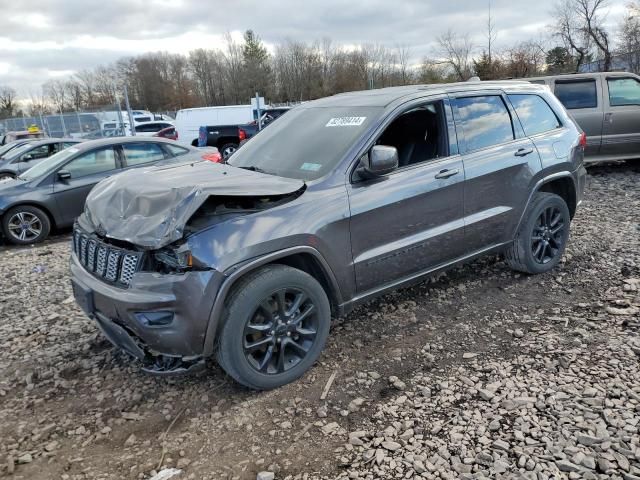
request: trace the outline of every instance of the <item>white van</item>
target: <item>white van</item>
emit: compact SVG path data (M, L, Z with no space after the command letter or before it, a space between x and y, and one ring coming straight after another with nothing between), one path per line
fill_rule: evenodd
M200 126L240 125L248 123L254 120L253 105L239 105L234 106L205 107L184 109L177 111L175 123L179 142L191 145L197 145Z

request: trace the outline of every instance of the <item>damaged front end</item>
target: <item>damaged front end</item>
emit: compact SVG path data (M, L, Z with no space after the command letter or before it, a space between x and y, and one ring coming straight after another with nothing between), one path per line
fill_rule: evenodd
M71 264L72 278L76 300L112 343L141 361L145 371L163 376L195 371L204 366L205 339L213 306L226 275L216 269L200 243L191 238L221 223L267 210L291 201L304 192L306 185L302 182L205 162L129 172L111 178L95 187L87 200L85 211L74 228Z

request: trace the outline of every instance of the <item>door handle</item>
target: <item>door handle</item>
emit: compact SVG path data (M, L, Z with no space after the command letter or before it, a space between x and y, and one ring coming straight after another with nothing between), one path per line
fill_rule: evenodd
M445 169L443 170L442 170L437 174L435 176L436 179L446 179L458 174L460 170L456 169L451 170L449 169Z
M522 157L526 156L534 152L532 148L520 148L515 152L515 156Z

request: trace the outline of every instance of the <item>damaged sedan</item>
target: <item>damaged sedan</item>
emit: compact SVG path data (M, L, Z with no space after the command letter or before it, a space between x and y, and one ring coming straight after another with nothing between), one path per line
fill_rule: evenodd
M146 371L158 374L183 373L201 368L212 356L233 379L253 389L271 389L293 381L310 368L319 357L329 334L331 318L344 314L366 300L487 253L504 252L508 265L529 275L550 271L560 261L569 237L570 222L583 195L585 173L582 163L586 139L549 90L526 82L475 83L403 87L345 94L302 104L244 146L224 164L193 161L139 168L104 180L93 189L74 228L71 264L73 290L78 303L112 343L139 360Z

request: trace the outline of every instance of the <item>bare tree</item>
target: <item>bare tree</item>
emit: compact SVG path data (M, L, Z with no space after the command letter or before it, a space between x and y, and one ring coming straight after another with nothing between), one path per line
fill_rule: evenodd
M607 71L611 70L612 58L610 37L604 26L604 22L606 15L605 11L608 6L608 0L560 0L556 5L554 13L556 20L553 30L555 36L561 39L565 47L576 56L576 72L580 67L589 54L595 49L603 61L602 70Z
M620 39L619 48L620 54L625 60L629 67L630 71L636 73L640 73L640 1L636 1L628 5L626 14L623 21L620 31Z
M13 88L6 86L0 86L0 116L7 118L13 116L14 111L16 108L16 92Z
M403 85L410 83L409 68L409 62L411 58L411 50L409 46L405 44L406 45L400 45L396 47L396 53L398 62L400 79L400 83Z
M574 0L560 0L555 6L554 16L557 22L552 26L553 35L559 39L567 50L576 57L575 68L577 73L587 57L590 47L590 38L586 35L579 19L575 13L574 6Z
M603 56L603 71L610 71L612 64L612 56L609 35L604 26L604 22L606 14L602 11L608 7L608 0L574 0L577 9L584 26L585 32L593 41Z
M446 64L448 64L453 71L457 80L464 81L470 78L473 74L472 65L472 54L474 47L467 33L461 36L450 29L436 40L440 48L439 54L443 59Z

